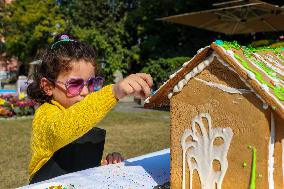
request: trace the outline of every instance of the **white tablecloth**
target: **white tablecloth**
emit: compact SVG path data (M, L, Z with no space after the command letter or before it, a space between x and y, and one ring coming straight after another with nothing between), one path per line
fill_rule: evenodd
M72 184L75 188L86 189L150 189L157 185L162 184L169 181L170 169L170 150L167 149L134 158L126 160L124 162L117 164L113 164L89 169L60 176L46 181L31 185L28 185L18 189L44 189L50 186L59 185L68 185Z

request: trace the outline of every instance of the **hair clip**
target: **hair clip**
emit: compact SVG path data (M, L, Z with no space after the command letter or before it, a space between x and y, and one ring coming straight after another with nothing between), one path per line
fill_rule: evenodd
M65 39L70 39L68 35L64 34L59 37L60 40L65 40L63 39L67 40Z
M70 39L68 35L62 35L61 37L60 35L60 40L56 42L51 45L51 49L55 48L56 46L63 42L78 42L72 39Z

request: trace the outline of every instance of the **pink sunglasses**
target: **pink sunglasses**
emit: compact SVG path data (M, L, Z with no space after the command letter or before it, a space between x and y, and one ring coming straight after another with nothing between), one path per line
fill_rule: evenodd
M84 86L87 86L89 93L100 90L102 88L104 80L103 77L90 77L86 82L81 78L73 78L69 79L65 82L59 81L54 81L55 83L59 83L64 85L66 89L68 95L74 97L72 96L76 96L80 94Z

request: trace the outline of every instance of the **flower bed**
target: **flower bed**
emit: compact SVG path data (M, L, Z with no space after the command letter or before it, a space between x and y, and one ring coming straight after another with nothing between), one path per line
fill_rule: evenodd
M0 94L0 119L1 117L5 117L22 116L33 115L35 111L35 102L30 99L27 98L20 95L19 94L20 98L17 96L13 94Z

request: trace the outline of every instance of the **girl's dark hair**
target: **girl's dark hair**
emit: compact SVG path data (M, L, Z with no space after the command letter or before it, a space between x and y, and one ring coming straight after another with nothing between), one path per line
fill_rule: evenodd
M92 63L96 70L96 55L94 50L91 46L84 42L79 41L76 37L68 34L60 34L54 37L54 41L44 52L41 59L41 64L37 65L31 78L32 78L33 82L28 86L27 91L28 96L32 99L41 104L45 102L51 102L52 97L46 95L41 86L40 82L43 77L49 79L49 81L54 83L58 76L62 71L68 71L72 68L70 64L71 61L76 60L74 61L83 60Z

